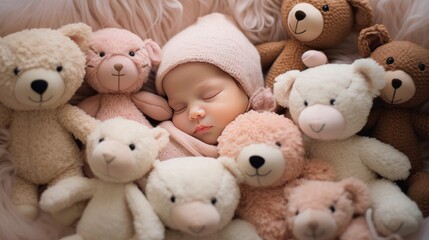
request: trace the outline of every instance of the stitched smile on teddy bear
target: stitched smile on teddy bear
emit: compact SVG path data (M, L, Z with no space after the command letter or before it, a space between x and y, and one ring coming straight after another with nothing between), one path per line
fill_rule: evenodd
M322 15L320 11L312 5L307 3L301 3L294 6L291 10L288 15L288 19L289 27L291 31L294 35L294 37L301 41L311 41L318 37L322 33L323 29L324 20Z
M414 82L411 76L405 72L401 70L394 71L387 71L385 75L386 86L381 91L381 99L387 103L394 104L400 104L406 102L411 99L415 95L416 89Z

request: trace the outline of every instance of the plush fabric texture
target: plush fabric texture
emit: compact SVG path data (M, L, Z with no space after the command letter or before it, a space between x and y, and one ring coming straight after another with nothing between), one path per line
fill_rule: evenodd
M306 67L301 59L302 55L307 51L312 49L317 50L322 50L331 48L344 41L349 34L354 31L357 32L363 28L372 25L373 12L368 0L354 0L352 1L340 0L329 1L329 5L324 2L315 0L307 1L299 1L287 0L282 2L280 11L282 15L281 20L284 28L290 38L286 40L281 44L277 43L265 43L258 46L258 50L261 56L263 68L269 69L265 78L265 85L272 88L275 77L289 70L304 70Z
M167 160L171 158L177 157L196 156L211 157L215 158L218 157L218 152L216 146L205 143L191 136L176 128L171 121L164 121L157 126L165 129L169 132L170 136L170 140L167 147L163 148L159 154L158 160Z
M371 57L386 69L386 85L379 99L379 104L373 108L366 127L370 129L370 136L374 137L381 141L391 145L408 156L411 163L411 171L406 183L402 183L404 190L410 198L416 202L425 217L429 215L429 174L425 169L419 144L419 139L429 140L429 115L415 110L429 100L429 50L409 41L392 41L390 34L383 25L376 25L362 31L359 37L359 46L363 57Z
M360 59L351 64L328 64L301 71L289 71L277 77L274 86L274 96L281 105L288 108L292 118L308 138L308 154L329 163L334 167L338 180L348 177L355 177L368 184L371 194L372 207L374 211L374 222L380 234L387 235L397 234L406 236L418 230L422 221L422 215L416 204L403 193L393 181L406 179L410 172L411 165L407 157L395 148L376 139L356 135L364 126L373 104L372 100L379 95L385 85L384 76L385 72L383 67L371 59ZM327 115L332 113L338 114L334 119ZM403 225L398 227L398 221ZM310 116L302 119L303 115ZM317 90L318 94L314 94Z
M221 161L215 158L203 157L184 157L180 158L174 158L167 161L155 161L154 168L149 174L145 191L147 198L152 205L155 211L168 229L166 231L166 239L208 239L212 240L219 239L261 239L257 234L253 226L241 220L233 219L240 197L239 187L236 179L224 166Z
M260 92L264 85L259 55L256 49L243 33L239 30L234 22L228 16L217 13L213 13L198 19L196 23L190 26L176 35L163 46L162 51L162 60L158 70L155 83L157 92L161 95L165 95L162 84L164 78L169 71L181 64L192 62L202 62L212 64L218 67L223 71L232 76L238 83L251 100ZM261 104L254 104L251 108L256 107ZM262 97L270 98L263 93Z
M243 175L244 181L240 184L241 198L236 213L238 217L253 224L262 238L268 240L291 238L291 234L288 230L286 216L288 197L285 193L287 189L299 185L304 179L334 180L334 174L331 168L326 164L315 159L306 159L303 139L298 127L289 119L271 112L262 112L250 111L239 116L227 126L218 140L218 147L220 156L232 158L234 162L227 164L230 168L235 169Z
M373 239L364 217L366 210L371 206L370 193L366 184L355 178L348 178L338 182L309 180L305 182L297 187L290 190L288 209L288 219L289 227L295 238L300 240L311 239L353 239L368 240Z
M77 225L75 234L69 237L87 239L129 239L134 236L138 239L164 239L164 227L142 193L133 182L139 179L149 172L160 149L165 146L168 141L168 134L166 130L159 128L149 128L135 121L122 118L114 118L102 122L88 137L87 146L87 160L96 178L70 177L62 180L42 194L40 202L41 208L49 212L56 212L68 207L75 202L85 199L90 199Z
M1 88L0 107L1 127L9 130L10 138L7 148L15 169L9 194L2 195L3 201L12 201L16 208L2 209L2 212L17 211L22 215L20 219L14 218L17 228L11 231L17 233L21 223L36 219L38 212L38 204L39 187L43 185L51 186L61 179L75 175L82 176L82 159L75 137L85 144L87 135L96 126L96 120L92 118L76 107L72 106L67 103L83 81L85 62L83 51L87 50L88 39L91 31L90 27L84 24L70 24L57 30L49 29L38 29L26 30L9 35L0 40L0 70L2 77L0 81ZM71 224L80 214L78 208L74 208L64 216L57 215L57 221L66 224ZM27 237L31 236L31 231L22 233ZM1 219L9 214L2 214Z

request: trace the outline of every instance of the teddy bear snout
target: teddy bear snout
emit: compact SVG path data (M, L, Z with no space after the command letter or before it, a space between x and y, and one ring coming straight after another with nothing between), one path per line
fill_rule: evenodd
M110 58L103 61L100 65L98 69L97 77L100 85L109 91L113 92L124 91L128 90L136 85L137 82L139 82L139 70L136 65L132 60L127 57L119 55L115 55Z
M385 87L381 91L381 97L384 102L391 104L399 104L404 103L408 101L413 98L416 92L416 87L413 80L411 76L405 72L400 70L394 71L387 71L385 75L385 79L386 83Z
M183 231L195 236L202 236L207 235L214 232L214 231L218 230L221 219L220 213L217 210L212 204L205 203L198 201L191 202L185 203L178 205L172 207L170 216L173 223L175 227Z
M14 88L15 94L16 99L22 104L29 106L33 106L38 107L43 106L47 106L51 105L55 103L60 99L64 92L66 87L64 81L59 72L42 68L35 68L23 72L17 80Z
M237 164L240 170L244 176L244 181L247 185L258 187L265 186L269 186L279 181L282 177L285 170L285 160L282 153L280 148L272 146L268 144L259 143L261 144L251 144L243 148L240 152L237 157Z
M312 138L325 140L334 139L340 137L345 127L345 120L341 113L334 107L321 104L315 104L304 109L301 113L299 117L298 122L299 126L304 133Z
M312 5L308 3L299 3L294 6L289 12L287 21L288 23L288 28L291 32L291 33L297 40L305 42L311 41L315 39L322 33L323 29L324 19L321 13L317 8Z
M295 218L295 222L292 230L297 239L301 240L312 239L323 240L327 240L334 239L337 231L337 226L334 220L330 214L321 211L308 209L298 214Z

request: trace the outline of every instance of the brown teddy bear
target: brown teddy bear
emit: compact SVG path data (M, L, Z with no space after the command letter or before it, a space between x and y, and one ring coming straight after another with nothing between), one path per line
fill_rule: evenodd
M358 42L360 55L372 58L385 68L386 72L385 77L386 85L383 89L378 100L369 117L366 128L369 129L370 135L394 147L408 156L411 163L411 170L406 182L399 183L410 198L417 203L424 216L429 216L429 174L424 169L419 141L420 138L429 139L429 115L418 112L417 108L429 100L429 49L408 41L392 41L387 29L382 25L378 24L361 31Z
M351 177L342 180L338 182L328 181L317 181L315 180L307 181L290 191L287 217L290 230L296 239L300 240L323 239L350 239L368 240L372 239L370 228L366 222L364 216L371 203L369 189L362 181Z
M231 169L235 169L236 175L242 175L243 182L240 186L241 198L236 213L238 217L253 224L261 237L266 240L288 239L292 235L288 230L286 216L288 200L286 193L287 189L299 185L304 179L333 180L335 176L333 171L327 163L313 159L309 160L305 156L303 140L300 130L290 119L272 112L262 112L250 111L239 116L225 128L218 140L219 155L231 160L227 164Z
M362 29L372 25L373 12L367 0L332 0L328 1L310 0L284 0L281 6L282 23L290 39L279 42L270 42L261 44L257 46L259 52L261 56L261 63L264 68L270 67L266 76L265 81L267 86L272 88L275 77L289 70L304 70L306 67L301 59L304 53L311 49L320 50L331 48L339 44L352 32L358 32Z
M74 175L82 175L82 157L74 137L85 143L87 135L96 127L97 121L75 106L67 104L82 83L85 72L85 54L91 32L90 27L82 23L68 24L56 30L45 28L30 29L14 33L0 39L0 128L6 128L10 133L10 140L8 148L16 168L16 172L12 188L11 199L21 214L31 219L35 219L38 213L39 197L38 187L45 185L52 186L60 179ZM63 224L70 224L80 214L79 209L71 208L70 210L58 215Z

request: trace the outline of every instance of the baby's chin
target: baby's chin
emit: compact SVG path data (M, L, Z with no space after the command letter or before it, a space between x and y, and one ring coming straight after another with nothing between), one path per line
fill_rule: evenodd
M207 144L212 145L217 145L218 141L217 142L218 137L219 139L220 133L217 133L210 132L199 135L195 135L194 137Z

